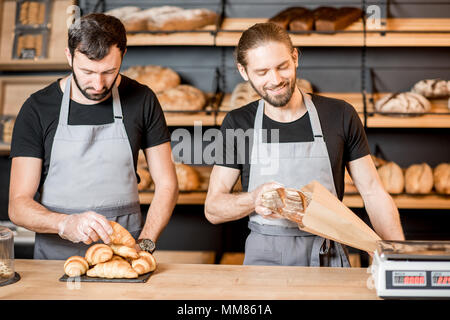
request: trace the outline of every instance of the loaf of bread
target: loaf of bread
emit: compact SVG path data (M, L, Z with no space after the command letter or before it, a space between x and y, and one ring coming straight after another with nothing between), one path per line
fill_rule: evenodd
M434 186L437 193L449 195L450 193L450 163L441 163L435 168L433 172L434 180Z
M145 66L137 66L131 67L121 73L130 78L134 79L142 84L147 86L153 90L156 93L173 88L177 87L180 83L180 76L171 68L154 65L149 65Z
M97 244L90 246L86 252L85 257L86 260L89 264L91 266L95 265L99 263L105 262L111 259L113 255L113 253L112 249L108 246L104 244Z
M385 189L388 193L397 194L403 192L405 183L402 169L394 162L389 162L378 168L378 174Z
M204 107L206 103L206 97L202 91L190 85L183 84L171 89L166 90L157 94L157 97L164 111L201 111Z
M188 165L180 163L175 163L176 174L180 191L194 191L200 189L200 177L197 171L192 167Z
M154 15L149 19L147 21L147 30L174 31L180 31L193 30L204 27L204 26L214 24L217 18L217 14L210 10L203 8L197 9L187 9L179 11L170 12L159 14Z
M109 221L113 229L113 233L114 234L110 235L112 245L113 244L122 245L134 248L136 243L135 240L127 230L118 223L113 221Z
M2 138L3 142L7 143L11 143L13 130L15 122L15 120L14 118L10 118L8 119L2 120L3 129L3 133Z
M302 221L307 204L306 198L303 193L295 189L287 188L277 188L277 189L264 192L262 195L262 205L268 208L274 212L279 214L288 219L302 225Z
M130 247L123 245L119 245L111 244L109 245L112 250L114 254L120 256L124 258L136 259L140 257L139 256L135 248L134 247Z
M425 163L420 164L415 164L408 167L405 173L405 192L413 194L423 194L430 193L433 187L434 183L433 176L433 172L430 166Z
M148 252L144 251L141 251L137 254L139 254L139 258L131 261L132 268L140 275L153 271L156 269L156 261L152 254Z
M431 105L429 101L424 97L416 93L408 92L400 93L390 94L376 101L375 105L375 109L380 112L393 113L423 113L427 112L431 109Z
M137 278L138 276L137 272L134 270L128 262L116 259L94 265L95 266L87 271L87 276L91 277L112 278Z
M123 6L125 7L121 7L117 8L104 12L105 15L110 15L115 17L121 20L134 13L141 11L141 10L139 7L135 6Z
M316 9L313 13L315 18L315 29L318 31L322 31L331 32L344 29L357 20L362 17L362 13L361 9L354 7L343 7L338 9L334 8L326 7Z
M291 7L286 9L285 9L277 14L273 17L269 19L269 23L270 22L274 23L287 30L311 30L313 27L314 18L312 12L306 8L300 7Z
M140 181L138 184L138 191L141 191L149 188L152 182L152 179L150 173L147 168L139 168L138 166L137 171L138 176L139 174Z
M443 80L439 79L425 79L427 80L422 80L416 83L413 87L411 91L415 93L419 94L427 98L446 98L450 96L450 81Z
M64 266L64 273L70 277L74 277L83 275L88 271L89 267L89 265L87 261L84 257L78 256L71 256L65 261Z
M387 163L387 161L381 158L377 157L373 155L371 155L372 161L373 161L376 168L378 168Z
M43 24L45 20L45 15L46 5L44 2L32 1L23 1L20 7L19 15L19 19L20 23L24 25L28 25Z
M253 88L249 82L244 82L237 84L231 95L230 105L232 109L234 109L246 105L251 102L257 100L261 98L257 92ZM297 78L296 83L297 87L305 93L312 93L313 89L311 84L308 80L304 79Z

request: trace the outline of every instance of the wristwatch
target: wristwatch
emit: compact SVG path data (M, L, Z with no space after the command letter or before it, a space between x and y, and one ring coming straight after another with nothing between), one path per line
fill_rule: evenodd
M155 243L150 239L139 239L137 242L137 243L141 249L141 250L146 251L150 253L152 253L155 251L156 247Z

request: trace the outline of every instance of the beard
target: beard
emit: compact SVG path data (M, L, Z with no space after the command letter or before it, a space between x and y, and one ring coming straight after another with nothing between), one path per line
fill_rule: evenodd
M263 87L262 90L257 89L253 83L249 78L249 82L253 89L266 101L270 104L275 107L282 107L286 105L290 100L296 88L296 73L294 79L287 79L282 82L275 87ZM271 95L266 91L284 87L285 86L289 87L286 93L278 95Z
M109 88L104 86L102 92L98 94L90 94L86 91L90 89L95 89L92 87L87 87L83 89L79 83L73 68L72 67L72 72L74 81L76 85L80 91L87 99L95 101L99 101L103 99L107 96L108 96L111 91L114 84L119 74L119 72L116 76L112 84Z

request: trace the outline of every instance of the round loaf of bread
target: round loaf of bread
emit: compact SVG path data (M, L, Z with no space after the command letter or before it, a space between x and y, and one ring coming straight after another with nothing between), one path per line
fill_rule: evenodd
M138 191L141 191L149 188L151 183L152 183L152 179L150 174L147 168L142 168L142 167L137 169L137 174L138 174L140 178L140 182L138 184Z
M425 194L431 192L434 183L433 178L433 173L431 167L425 163L420 164L416 164L412 165L406 170L405 175L405 189L407 193L416 194Z
M439 79L425 79L427 80L422 80L416 83L413 87L411 91L418 94L422 95L427 98L447 98L450 94L448 87L450 81L443 80Z
M375 109L380 112L393 113L421 113L428 112L431 108L431 104L426 98L419 94L411 92L403 92L405 93L390 94L376 101L375 105Z
M442 194L450 194L450 163L441 163L435 168L433 173L434 179L434 184L436 192Z
M404 177L402 169L394 162L389 162L377 169L379 175L383 185L385 189L388 193L397 194L403 192L404 186Z
M178 180L179 190L182 191L194 191L200 189L200 178L198 172L192 167L185 164L179 163L175 163L176 175Z
M157 94L157 97L164 111L201 111L206 104L206 100L205 96L202 91L192 86L188 85L180 85L174 88L166 90Z
M162 91L177 87L180 83L180 78L178 74L173 70L169 68L160 66L153 65L149 65L144 67L138 68L135 70L131 70L131 75L135 75L137 72L137 76L134 79L142 84L146 85L150 88L156 93L162 92Z

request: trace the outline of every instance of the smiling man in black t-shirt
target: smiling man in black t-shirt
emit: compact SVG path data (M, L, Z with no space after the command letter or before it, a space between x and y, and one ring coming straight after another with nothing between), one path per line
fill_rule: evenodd
M210 222L219 223L236 220L248 216L250 233L246 241L244 264L322 266L344 267L350 265L344 246L300 230L295 222L286 219L263 206L261 197L264 192L282 186L299 189L313 180L317 181L342 200L344 191L344 170L346 165L363 199L372 224L382 239L404 240L397 208L388 193L384 190L372 161L366 137L360 120L353 107L344 101L315 95L304 94L296 86L296 70L298 66L298 54L285 30L272 23L255 24L243 33L236 49L237 67L242 77L249 82L262 99L251 103L227 114L221 128L224 141L222 162L215 165L210 177L210 183L205 206L205 215ZM230 193L240 175L244 192L237 194Z
M110 243L113 230L108 221L114 221L125 227L138 242L136 249L154 251L156 241L169 220L177 198L178 186L171 154L170 136L160 104L152 90L120 74L120 68L126 49L126 35L124 26L118 19L102 14L90 14L76 21L69 29L68 46L66 54L72 73L31 95L24 104L17 117L13 134L10 155L12 159L10 190L9 215L12 222L36 232L34 259L65 259L74 255L83 256L89 244L101 240L106 243ZM155 194L145 222L142 221L137 186L136 164L140 148L144 150L155 187Z

